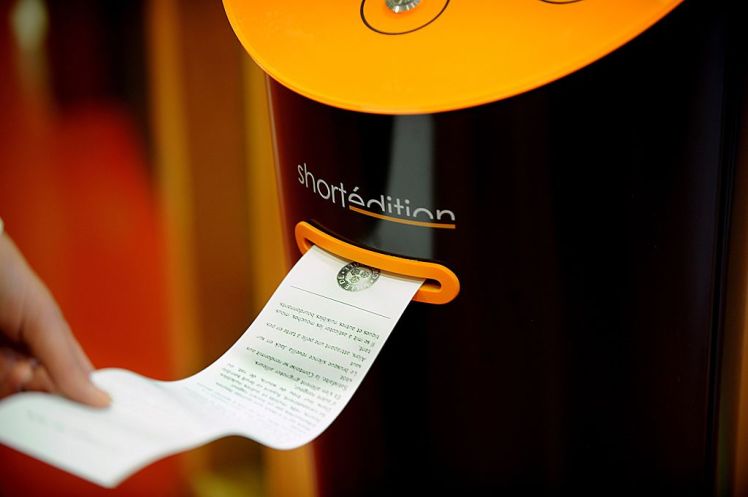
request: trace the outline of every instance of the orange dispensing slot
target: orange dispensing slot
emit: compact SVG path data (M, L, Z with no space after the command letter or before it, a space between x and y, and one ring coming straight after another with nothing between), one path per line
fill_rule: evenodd
M392 273L418 278L422 278L426 280L414 296L413 300L424 303L443 304L450 302L457 296L460 290L460 284L456 274L443 265L415 260L379 253L344 242L314 227L305 221L297 223L295 230L295 236L298 247L302 254L308 251L313 245L317 246L343 258L351 260Z

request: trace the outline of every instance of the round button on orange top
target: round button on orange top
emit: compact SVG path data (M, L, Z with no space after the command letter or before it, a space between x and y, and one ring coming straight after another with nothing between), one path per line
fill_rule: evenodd
M328 0L324 3L295 0L264 2L241 0L223 0L227 15L239 39L251 56L271 77L300 94L329 105L364 112L396 114L427 113L458 109L498 100L536 88L585 66L619 47L651 26L678 5L682 0L584 0L569 2L534 0L422 0L413 8L395 14L384 0Z
M383 0L363 0L361 6L361 17L364 23L371 29L381 34L396 35L408 34L425 27L436 20L446 9L450 0L424 0L411 6L408 10L396 12Z

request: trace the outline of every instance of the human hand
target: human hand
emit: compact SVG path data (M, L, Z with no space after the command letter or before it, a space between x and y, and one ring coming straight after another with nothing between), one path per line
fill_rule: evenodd
M110 396L93 385L89 378L93 366L72 333L51 293L29 266L9 236L0 230L0 398L22 390L48 391L61 394L75 401L97 407L104 407L110 404Z

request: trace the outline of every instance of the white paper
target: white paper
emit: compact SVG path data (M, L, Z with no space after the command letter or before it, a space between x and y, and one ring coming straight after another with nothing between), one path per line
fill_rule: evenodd
M0 402L0 442L105 487L114 487L133 472L162 457L203 444L222 436L241 435L277 449L291 449L310 442L326 429L350 399L422 281L384 273L359 280L346 261L314 247L292 269L250 327L221 358L196 375L174 382L156 381L122 369L107 369L94 372L93 381L111 395L114 402L106 409L89 408L57 396L40 393L20 393Z

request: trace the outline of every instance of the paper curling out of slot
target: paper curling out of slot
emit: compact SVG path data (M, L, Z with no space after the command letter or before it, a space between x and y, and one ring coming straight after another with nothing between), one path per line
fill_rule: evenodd
M302 254L306 253L314 244L341 257L355 261L388 272L418 278L422 278L427 281L422 285L413 298L414 301L433 304L445 304L451 302L460 293L460 282L455 273L448 268L440 264L410 259L381 253L366 249L340 240L332 236L302 220L296 225L295 236L298 247Z
M123 369L104 369L92 373L92 380L113 398L107 409L93 409L60 396L39 392L21 392L0 401L0 443L99 485L112 488L137 471L158 459L231 435L242 436L278 450L294 449L315 439L332 424L356 392L412 298L424 280L371 271L352 261L335 256L316 246L311 248L290 270L251 325L223 355L197 373L177 381L157 381ZM358 273L348 280L355 288L340 285L341 273L348 271Z

